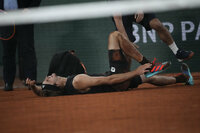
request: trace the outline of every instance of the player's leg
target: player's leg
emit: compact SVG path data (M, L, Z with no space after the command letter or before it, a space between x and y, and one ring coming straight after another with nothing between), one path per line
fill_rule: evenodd
M142 58L141 64L150 63L150 61L149 61L138 52L136 48L132 45L130 41L119 32L116 31L116 32L111 33L109 39L110 48L114 47L116 44L118 48L121 48L126 55L134 59L138 60ZM149 73L146 74L146 77L150 77L154 75L162 72L167 69L170 65L172 63L168 62L165 62L157 64L154 61L153 63L152 68Z
M158 34L161 40L168 45L172 44L174 41L171 35L167 29L167 28L163 26L163 24L159 21L160 20L156 18L155 14L151 13L145 13L144 16L143 20L138 24L140 24L148 31L152 30L152 29L156 30L156 31Z
M121 72L130 71L131 59L130 57L126 55L126 52L124 55L124 51L121 49L120 44L119 37L119 33L121 36L121 33L117 31L113 31L115 32L110 33L108 40L108 45L109 57L110 65L112 64L116 66L118 70L117 71L121 73ZM126 69L124 70L121 69ZM112 68L111 69L112 71Z
M155 18L153 19L148 23L150 23L150 27L155 30L156 30L156 31L158 34L161 40L168 45L172 44L174 41L171 35L167 29L167 28L163 26L163 24L158 20L160 19Z
M175 76L162 76L156 75L149 78L147 78L143 75L141 76L142 80L142 83L148 83L159 86L168 85L174 84L177 83L185 83L187 85L192 85L194 84L192 75L191 75L189 67L188 68L187 64L183 63L181 67L181 71L183 72Z
M120 32L115 31L115 32L110 33L108 40L108 47L109 61L110 69L109 73L110 75L114 74L127 72L130 71L131 62L131 58L128 56L126 56L120 47L119 41L117 35ZM128 88L130 82L128 81L115 85L112 85L112 87L116 90L126 90L126 88Z
M150 63L150 61L145 58L132 44L132 42L131 42L120 33L121 32L116 31L114 32L113 32L109 35L108 44L108 49L122 49L125 54L130 57L134 59L141 64Z
M149 78L147 78L143 75L144 76L141 76L143 84L144 83L148 83L158 86L162 86L166 85L175 84L176 82L176 78L171 76L160 76L156 75Z
M109 58L110 70L111 74L125 72L130 70L131 61L129 57L133 57L134 59L133 52L135 50L131 43L119 32L115 31L110 34L108 41ZM137 76L133 78L130 81L119 84L115 86L112 87L116 89L117 90L127 90L127 88L135 88L140 84L142 83L142 79L141 76ZM159 71L153 72L152 72L150 76L152 76L160 72L162 72L162 69L157 70ZM157 68L164 68L164 65L162 64Z
M163 26L163 24L158 20L160 19L155 18L153 19L149 22L150 27L155 30L156 30L156 31L158 34L161 40L169 46L169 47L176 56L179 62L180 61L186 60L191 58L193 58L191 57L195 54L191 51L187 51L179 49L176 44L167 28Z
M148 78L147 78L144 76L142 76L142 79L143 83L149 83L157 86L161 86L174 84L179 83L185 83L187 82L189 77L183 74L181 74L174 77L172 76L160 76L156 75L152 77Z

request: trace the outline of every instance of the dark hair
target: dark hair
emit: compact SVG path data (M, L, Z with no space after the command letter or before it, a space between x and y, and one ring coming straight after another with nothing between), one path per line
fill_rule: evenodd
M63 89L58 87L54 85L44 84L41 85L42 91L42 96L48 96L46 97L51 96L58 96L63 95Z
M41 86L42 90L49 89L47 90L57 91L55 90L60 90L60 88L55 85L46 84L42 84Z

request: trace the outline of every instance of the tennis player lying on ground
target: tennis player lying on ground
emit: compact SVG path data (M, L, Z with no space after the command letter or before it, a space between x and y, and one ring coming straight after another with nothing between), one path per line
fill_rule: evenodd
M57 55L58 57L54 56L50 64L49 72L42 84L42 86L37 86L33 80L27 79L26 82L33 91L39 96L53 96L75 94L93 93L102 92L125 91L134 88L143 83L149 83L155 85L166 85L178 83L186 83L192 85L193 83L193 79L190 73L188 66L185 64L182 65L182 74L174 77L166 76L160 76L154 75L161 72L165 70L170 66L170 62L166 62L158 65L153 64L153 68L151 63L149 63L139 66L136 70L130 71L131 61L131 57L134 58L134 52L132 48L133 47L132 43L127 40L121 33L116 31L109 34L108 45L109 60L110 66L110 71L103 74L90 75L86 74L82 66L79 59L78 63L71 63L68 57L64 58L64 54L77 58L76 56L67 52ZM148 73L151 73L151 77L147 78ZM72 67L68 67L72 64Z

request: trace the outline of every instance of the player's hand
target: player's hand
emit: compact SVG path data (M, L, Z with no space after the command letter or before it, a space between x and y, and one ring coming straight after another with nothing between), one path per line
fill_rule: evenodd
M141 12L136 13L134 17L135 17L137 23L141 22L143 20L144 16L144 12L143 11L139 11Z
M26 79L26 83L28 86L32 86L35 85L36 81L34 80L32 80L28 78Z
M138 75L142 75L147 72L148 72L150 71L146 69L151 68L152 64L150 63L146 63L146 64L139 66L136 70L136 71Z
M28 86L36 95L41 96L42 96L43 92L42 94L42 88L36 85L36 81L34 80L32 80L28 78L26 79L26 83Z

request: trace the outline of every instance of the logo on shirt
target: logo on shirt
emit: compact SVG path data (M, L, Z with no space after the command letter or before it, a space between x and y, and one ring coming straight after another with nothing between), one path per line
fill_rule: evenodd
M116 71L115 67L111 67L110 71L111 69L111 72L115 72Z

